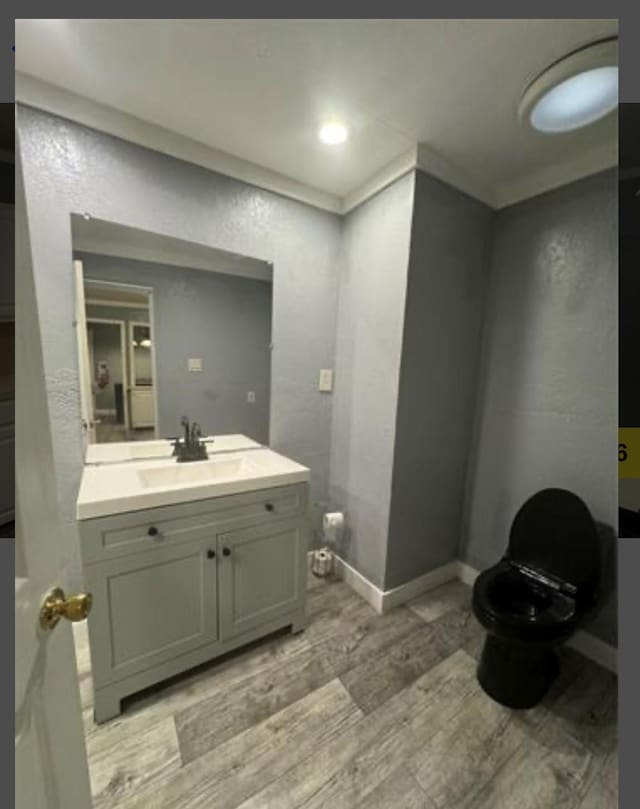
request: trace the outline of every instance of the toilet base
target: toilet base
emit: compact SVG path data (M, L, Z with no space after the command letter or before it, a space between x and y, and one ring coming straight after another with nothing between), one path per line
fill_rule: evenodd
M532 708L541 701L559 673L559 663L557 654L552 647L521 644L488 634L483 649L477 673L478 680L483 689L492 699L509 708L520 709Z

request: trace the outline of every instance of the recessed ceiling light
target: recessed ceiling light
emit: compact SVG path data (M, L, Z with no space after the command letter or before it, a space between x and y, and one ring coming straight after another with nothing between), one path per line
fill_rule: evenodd
M540 132L553 134L572 131L603 118L617 107L618 95L617 39L611 39L596 43L576 51L549 67L528 86L523 94L519 110L520 117Z
M349 133L346 126L338 122L327 122L320 127L318 134L319 139L324 143L330 145L337 145L345 142L348 138Z

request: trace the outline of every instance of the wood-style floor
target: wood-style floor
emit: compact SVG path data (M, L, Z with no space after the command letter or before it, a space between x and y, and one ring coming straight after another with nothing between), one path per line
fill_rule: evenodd
M117 423L114 417L102 415L96 423L96 441L99 443L104 443L130 441L140 441L153 440L155 436L155 430L151 428L128 429L123 425Z
M122 716L99 727L92 720L90 665L84 628L77 632L77 650L94 806L102 809L394 809L611 809L617 805L616 677L573 652L565 649L561 676L542 705L528 711L509 711L490 700L478 686L474 671L484 635L470 612L470 589L459 583L450 583L382 616L340 582L309 579L308 628L300 635L280 634L127 700Z

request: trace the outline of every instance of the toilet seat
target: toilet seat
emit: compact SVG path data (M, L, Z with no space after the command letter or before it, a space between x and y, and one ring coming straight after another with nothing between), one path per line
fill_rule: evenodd
M480 574L474 585L473 602L475 614L486 629L502 637L529 643L549 643L560 640L573 632L577 619L578 608L575 598L526 574L520 567L506 559Z

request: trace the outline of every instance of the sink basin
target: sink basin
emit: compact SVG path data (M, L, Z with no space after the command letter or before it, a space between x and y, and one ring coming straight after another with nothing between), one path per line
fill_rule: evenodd
M191 483L202 483L233 479L245 476L251 471L250 465L245 457L235 457L210 461L202 461L183 463L174 463L170 466L164 466L153 468L140 469L137 473L140 483L145 488L155 488L180 485L187 485Z
M237 443L242 436L229 436L225 450L207 460L179 463L174 459L157 457L149 445L152 457L134 462L105 462L85 465L77 505L78 519L89 519L139 510L243 493L309 481L309 469L267 448L251 446L238 450L229 446Z

